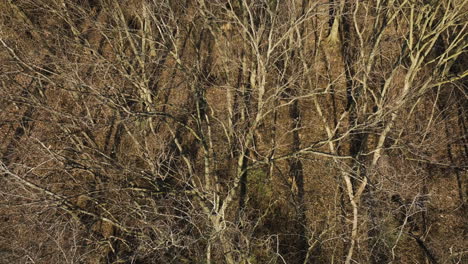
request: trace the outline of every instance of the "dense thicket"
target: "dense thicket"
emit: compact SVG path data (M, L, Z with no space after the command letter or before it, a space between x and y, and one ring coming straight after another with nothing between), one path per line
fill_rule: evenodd
M467 171L468 165L467 112L467 0L420 1L402 0L354 1L262 0L1 0L0 5L0 263L414 263L467 263Z

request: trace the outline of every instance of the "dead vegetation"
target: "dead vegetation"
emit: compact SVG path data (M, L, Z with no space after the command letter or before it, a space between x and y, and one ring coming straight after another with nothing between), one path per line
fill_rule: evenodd
M160 0L20 0L0 1L0 158L0 263L436 263L463 263L467 261L466 221L468 144L467 140L466 99L467 0L421 1L397 0L374 1Z

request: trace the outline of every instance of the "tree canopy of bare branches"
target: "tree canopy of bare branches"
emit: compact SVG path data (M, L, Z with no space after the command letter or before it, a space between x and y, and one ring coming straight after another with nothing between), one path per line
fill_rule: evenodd
M348 0L311 1L239 0L1 0L0 5L0 232L0 259L13 263L416 263L465 263L468 259L466 234L468 149L467 122L468 0L417 1L407 0L354 1Z

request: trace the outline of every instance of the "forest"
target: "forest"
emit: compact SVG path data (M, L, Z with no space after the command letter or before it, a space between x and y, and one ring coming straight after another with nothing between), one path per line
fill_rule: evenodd
M0 263L118 264L180 263L225 264L403 263L439 264L468 263L468 0L23 0L0 0Z

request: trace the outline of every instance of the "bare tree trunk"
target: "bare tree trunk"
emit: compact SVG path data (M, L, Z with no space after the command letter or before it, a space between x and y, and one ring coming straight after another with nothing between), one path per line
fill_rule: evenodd
M297 214L298 220L298 237L297 248L299 255L300 263L304 263L309 248L308 243L307 221L306 214L307 209L304 200L305 191L304 190L304 174L302 161L298 158L293 158L288 161L289 165L289 176L291 180L294 194L296 199ZM289 107L289 113L291 120L291 129L293 132L292 147L291 151L294 153L300 150L301 144L299 132L302 125L301 122L301 117L299 105L299 101L295 100Z

